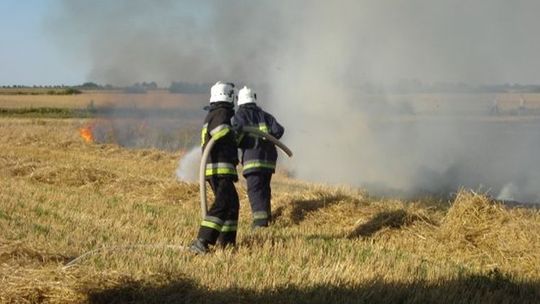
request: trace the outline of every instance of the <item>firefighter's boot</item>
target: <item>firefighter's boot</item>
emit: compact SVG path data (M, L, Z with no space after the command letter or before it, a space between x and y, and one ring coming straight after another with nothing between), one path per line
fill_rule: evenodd
M194 240L190 246L189 249L190 252L200 255L208 253L209 251L208 245L206 241L202 239L198 238L199 239Z

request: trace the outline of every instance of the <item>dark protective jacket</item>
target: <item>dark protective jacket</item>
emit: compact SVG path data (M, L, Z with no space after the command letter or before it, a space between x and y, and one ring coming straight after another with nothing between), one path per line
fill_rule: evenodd
M205 123L201 132L201 144L203 151L212 136L216 141L209 156L206 168L205 175L207 179L213 176L231 176L237 181L237 176L236 167L238 163L238 155L235 135L231 128L231 119L234 114L234 107L232 103L226 102L217 102L210 105L208 114L205 119Z
M238 146L242 152L243 175L247 175L254 172L267 172L274 173L277 159L277 154L276 147L270 142L262 138L244 133L241 133L238 138ZM233 127L236 129L242 127L254 127L279 139L284 134L284 129L276 120L272 115L264 111L254 103L248 103L239 107L233 119Z

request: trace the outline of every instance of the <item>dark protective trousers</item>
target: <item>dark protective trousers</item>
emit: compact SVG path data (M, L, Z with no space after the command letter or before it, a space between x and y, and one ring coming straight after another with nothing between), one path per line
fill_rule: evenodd
M215 196L215 200L201 224L197 238L205 240L209 244L215 244L218 239L224 245L234 245L236 242L237 229L239 212L239 199L234 184L234 178L226 176L214 176L208 179Z
M271 219L271 189L270 184L272 176L272 173L266 172L254 172L245 176L247 183L248 196L252 210L253 220L253 227L267 227Z

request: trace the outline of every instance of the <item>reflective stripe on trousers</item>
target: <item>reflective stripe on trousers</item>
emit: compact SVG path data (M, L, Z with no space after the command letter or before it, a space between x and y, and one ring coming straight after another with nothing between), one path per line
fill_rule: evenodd
M243 170L247 170L255 168L262 168L275 169L276 165L275 162L260 160L248 160L250 161L245 161L243 166Z
M221 232L228 232L237 231L237 227L238 223L237 221L228 220L226 221L225 221L221 229Z
M213 229L218 231L222 231L221 230L224 224L224 221L216 217L212 216L206 216L203 221L202 220L201 226Z
M208 176L222 174L226 174L237 175L236 166L231 163L219 162L217 163L209 163L206 165L205 176Z
M255 220L264 219L268 219L269 217L268 212L264 211L256 211L254 212L253 213L253 219Z

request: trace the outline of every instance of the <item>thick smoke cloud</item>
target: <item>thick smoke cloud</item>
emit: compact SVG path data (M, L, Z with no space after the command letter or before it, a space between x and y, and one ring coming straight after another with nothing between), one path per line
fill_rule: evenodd
M285 28L274 26L279 19L281 9L272 2L246 1L175 1L171 0L149 1L141 0L99 1L60 1L58 11L53 12L47 27L53 36L64 48L75 52L70 55L90 59L92 68L87 77L92 80L119 85L129 85L137 81L154 80L163 85L168 85L171 81L206 82L218 79L265 79L267 67L277 49L281 47L275 40Z
M540 8L538 1L530 0L507 1L503 0L457 1L432 2L427 0L367 1L340 0L336 1L256 1L242 0L216 1L159 0L79 1L59 1L49 19L47 27L66 52L77 50L71 57L90 58L93 67L88 78L120 84L124 82L131 84L135 78L152 77L167 83L180 77L187 81L209 81L221 77L249 80L270 81L268 74L306 57L313 57L311 52L324 52L325 48L347 47L335 53L328 53L324 61L319 63L319 72L326 72L331 80L356 83L360 81L390 82L404 78L417 78L428 82L451 81L490 83L518 82L525 83L537 81L540 64L534 57L540 49L540 41L534 31L540 24L536 15ZM337 72L334 67L343 67Z
M409 196L424 193L447 194L462 186L480 189L507 199L540 201L540 160L539 121L516 122L478 117L495 96L480 95L469 104L459 104L433 97L433 102L442 104L429 116L412 114L423 112L417 96L407 95L396 98L390 94L368 94L358 88L365 82L389 86L404 79L418 79L428 83L442 82L485 83L534 83L540 79L540 40L534 34L540 23L536 15L540 8L540 2L532 0L429 1L425 0L393 1L254 1L242 0L220 1L62 1L59 10L51 16L50 28L53 35L67 50L91 61L90 80L120 84L153 79L164 85L171 81L212 82L219 79L259 85L261 104L272 111L286 127L286 141L295 151L296 158L288 164L298 177L324 182L353 184L367 187L374 192Z

